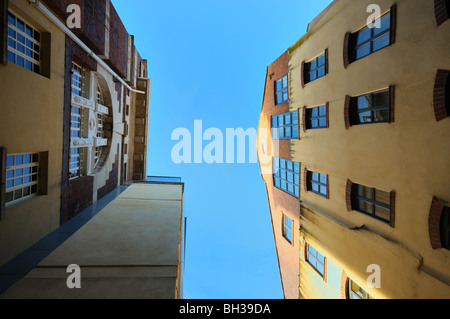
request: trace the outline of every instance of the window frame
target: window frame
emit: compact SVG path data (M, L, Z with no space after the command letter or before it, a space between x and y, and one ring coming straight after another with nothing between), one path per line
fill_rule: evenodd
M287 215L283 214L282 232L284 238L291 244L293 243L294 229L294 221L290 218ZM288 233L290 230L290 238L288 238ZM290 226L286 223L286 222L290 222Z
M313 193L323 197L329 199L329 175L311 171L305 169L306 190ZM323 187L325 188L326 192L325 194L320 191ZM322 183L322 177L325 177L326 181L326 183ZM318 191L314 190L314 185L318 186ZM316 173L318 178L317 180L314 178Z
M297 139L299 138L299 122L298 118L299 112L297 111L290 112L279 114L271 116L272 139L284 140ZM286 124L286 116L289 116L289 124ZM282 125L280 125L280 117L283 117L283 121ZM286 134L287 128L290 128L290 134ZM296 127L296 136L294 133L294 127ZM274 126L274 121L276 118L276 126ZM279 134L282 130L283 134Z
M327 102L326 104L310 108L306 108L305 111L305 131L307 130L318 129L324 129L329 128L329 105ZM316 120L318 124L316 128L312 122ZM321 110L325 109L325 115L321 115ZM316 109L317 111L318 116L313 116L313 114ZM325 124L321 124L320 120L325 120Z
M354 210L365 215L369 216L386 224L392 225L392 192L388 192L377 189L376 188L358 184L354 184L354 191L352 195L352 199L353 205ZM376 201L376 192L379 191L388 194L389 198L389 205L382 202ZM376 207L380 207L389 211L389 218L388 220L376 215ZM372 206L372 212L365 211L360 205L361 201L364 201L368 203ZM365 197L364 195L360 195L360 191L362 187L364 187L370 190L371 196L372 198Z
M284 103L289 102L289 81L288 74L286 74L274 82L275 100L275 105L279 105ZM282 99L281 103L278 99L278 95L281 94L282 98ZM281 83L281 88L279 91L278 88L278 83ZM283 86L284 80L285 78L286 83L286 87ZM284 95L286 92L287 97L288 98L284 99Z
M439 225L441 241L442 248L444 248L448 250L450 250L450 207L445 205L441 214L440 225Z
M327 258L311 245L308 243L306 243L305 248L305 260L320 276L324 279L326 278L327 260ZM318 267L318 264L322 265L323 269L322 273ZM315 252L315 253L312 257L311 254L310 248L312 248ZM323 262L319 259L319 255L323 258ZM311 260L311 256L314 262L314 264Z
M43 34L36 28L12 10L8 10L7 15L6 30L6 57L7 61L24 68L34 73L42 75L43 74L42 65L42 60ZM23 25L23 31L17 25L19 20ZM22 59L23 64L18 62L18 56ZM14 26L10 20L12 17L14 20ZM22 51L18 49L19 44L23 49ZM19 36L23 38L23 41L19 40ZM27 33L30 31L31 35ZM13 61L11 58L13 56Z
M274 187L296 198L300 198L300 163L284 159L273 157L272 159L273 179L273 183ZM289 185L291 185L294 191L289 191ZM291 173L292 175L292 182L288 180ZM286 183L286 189L283 189L283 182ZM277 186L277 179L280 181L279 186ZM297 190L298 194L295 194ZM291 165L292 169L289 168ZM275 164L278 162L278 165ZM284 162L284 165L281 164Z
M391 123L393 118L392 111L392 106L393 102L391 96L393 87L387 88L356 96L350 98L349 112L350 122L350 126L373 124L387 123ZM374 96L378 94L386 94L387 104L377 106L373 106ZM376 120L375 112L382 110L387 110L387 119L380 120ZM360 118L360 114L366 113L370 111L371 120L368 122L362 122ZM365 98L368 102L368 107L364 108L360 108L358 103L360 98Z
M360 300L369 299L373 299L370 294L365 291L361 286L354 281L352 279L348 278L348 290L347 295L348 293L348 299L352 299L353 300L357 299ZM352 283L353 283L359 287L359 291L357 292L352 289ZM352 298L354 296L357 298Z
M328 59L327 54L327 50L325 50L325 51L316 57L309 61L304 63L303 73L302 75L304 79L304 85L310 83L319 79L326 76L328 74L327 59ZM323 74L319 76L319 70L322 69L323 67ZM323 57L323 64L319 64L319 60ZM314 77L312 80L311 75L314 71L315 75L315 79ZM315 63L315 67L311 67L314 65Z
M36 152L30 153L22 153L6 154L5 185L5 206L6 208L27 199L35 196L39 194L40 172L40 153ZM17 157L22 157L22 163L16 163ZM8 193L12 193L12 200L7 200ZM29 162L25 164L25 156L29 156L30 158ZM19 185L15 185L15 179L20 179L21 181ZM13 181L13 185L8 188L8 183ZM28 194L24 196L25 189L28 188ZM21 191L21 195L16 197L18 191ZM9 164L11 156L13 160L12 164ZM28 182L23 181L25 178L29 178ZM29 173L25 173L25 169L29 169ZM12 177L8 176L10 171L12 173ZM17 171L21 171L23 173L17 173Z

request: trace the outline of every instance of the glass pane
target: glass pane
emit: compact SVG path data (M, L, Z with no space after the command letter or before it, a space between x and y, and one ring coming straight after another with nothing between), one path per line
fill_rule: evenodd
M8 40L8 46L13 49L17 48L16 47L15 44L16 46L16 42L10 38Z
M8 172L7 170L7 179L13 178L14 176L14 171L9 170Z
M326 116L326 105L319 107L319 116Z
M372 122L372 113L369 111L365 112L363 112L359 113L359 117L360 123L368 123Z
M26 34L31 37L32 36L32 32L33 30L28 26L26 26Z
M289 184L288 182L288 192L292 194L294 193L294 188L293 184Z
M357 98L357 108L360 110L365 109L370 107L372 103L371 104L372 99L372 95L365 95Z
M15 158L15 165L22 165L23 163L23 156L21 155L16 155Z
M318 59L318 66L324 66L325 64L325 54L321 55Z
M298 112L296 111L292 113L292 124L297 124L298 122Z
M312 183L312 190L315 192L319 192L319 185L315 183Z
M8 180L6 183L6 187L7 189L10 188L14 187L14 181L12 180Z
M319 174L314 172L312 174L312 179L313 181L317 181L318 183L320 176L319 178Z
M371 38L371 29L366 27L367 28L365 28L358 32L357 41L357 45L359 45L367 41Z
M379 110L373 112L374 120L374 121L379 122L388 122L390 118L390 112L388 108L383 109Z
M14 156L7 156L7 164L5 165L9 166L13 166L14 164Z
M13 201L14 197L13 199L13 192L8 192L10 193L6 193L5 196L5 202L7 203Z
M25 26L24 22L19 19L17 19L17 28L20 30L25 32Z
M311 70L313 70L317 68L317 61L316 59L312 61L311 60L310 69Z
M376 51L381 49L387 46L389 46L390 42L390 33L387 33L380 37L376 38L373 42L373 51Z
M294 171L295 173L299 173L300 171L300 164L298 162L294 162Z
M390 28L390 13L388 13L381 17L380 22L380 26L379 28L375 27L373 28L373 32L374 36L375 36L385 31Z
M327 175L323 174L320 174L320 182L323 184L327 184Z
M278 123L277 119L279 119L275 116L273 116L272 119L272 127L276 127L274 128L278 127Z
M280 188L281 186L281 180L279 178L275 178L274 183L275 181L275 187Z
M290 125L291 123L291 114L287 114L284 116L285 120L285 125Z
M291 127L286 127L285 130L285 137L292 137L291 132L292 134L291 130Z
M359 208L360 210L370 214L372 214L373 210L372 209L372 204L363 200L360 200L359 203Z
M375 214L376 216L381 218L387 221L391 220L390 219L390 210L383 207L377 206L376 204L375 209Z
M20 66L24 67L24 63L25 61L22 57L18 56L17 55L17 59L16 64Z
M316 80L317 78L317 73L314 69L314 71L310 72L310 81Z
M372 188L360 185L359 184L358 191L358 195L362 197L369 198L367 199L372 199L372 193L373 189Z
M326 124L327 120L326 122L326 118L321 118L319 121L319 126L322 128L326 128L327 125Z
M15 25L15 16L13 14L9 13L8 14L8 23L9 23L13 25Z
M378 202L388 205L390 205L390 193L382 191L376 189L375 192L375 200Z
M8 31L8 35L13 38L13 39L11 39L11 40L15 39L16 37L16 33L13 29L9 28Z
M320 186L320 192L321 194L326 196L327 194L327 187L325 186Z
M325 74L325 67L320 67L317 72L317 77L323 77Z
M288 86L287 76L284 76L282 79L282 86L283 88L287 88Z
M280 166L282 169L286 169L286 160L282 159L280 159Z
M14 63L15 63L15 54L10 51L8 51L8 61Z
M276 91L278 92L282 91L282 80L278 80L276 83Z
M289 171L293 171L293 162L289 161L287 161L287 168Z
M287 173L287 181L291 183L295 182L294 181L294 174L292 173Z
M322 276L324 273L324 266L320 264L318 264L317 266L317 270Z
M372 106L388 106L390 97L389 94L389 90L385 90L383 91L377 92L372 95Z
M19 169L15 170L15 177L22 176L23 174L23 169Z
M285 191L287 191L287 183L285 181L281 181L281 189Z
M292 128L292 138L297 138L299 137L298 132L298 126L296 125L295 124Z
M364 57L370 54L370 43L367 44L360 47L356 50L356 59L359 59Z

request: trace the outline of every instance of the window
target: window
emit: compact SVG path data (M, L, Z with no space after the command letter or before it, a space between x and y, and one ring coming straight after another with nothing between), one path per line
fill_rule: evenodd
M280 189L289 194L298 198L299 196L299 181L300 165L299 163L290 161L285 159L273 158L273 168L274 186L279 189Z
M373 188L361 185L354 184L355 191L353 194L353 206L355 210L379 220L389 224L391 223L391 193L383 191Z
M308 244L306 244L306 261L323 277L325 277L326 262L326 258L321 254L312 246Z
M348 295L349 299L373 299L371 296L356 283L353 281L349 279L348 288L349 290Z
M328 175L312 172L305 170L306 172L307 190L322 196L328 198L329 193L328 188Z
M305 84L313 81L326 75L327 71L326 66L326 55L324 52L323 54L309 62L305 63L303 75Z
M445 205L440 201L436 199L433 199L432 204L430 210L428 221L429 232L429 236L431 243L432 249L437 249L444 248L450 250L450 207Z
M77 64L76 63L72 63L72 81L71 85L72 89L72 94L73 94L84 97L88 97L87 82L87 71L85 70Z
M39 154L25 153L27 154L15 154L7 155L6 172L6 187L5 202L7 206L19 201L30 197L38 193L39 158Z
M293 223L292 219L291 219L285 215L283 215L283 237L291 243L292 243L293 237Z
M299 137L298 126L298 111L277 115L272 116L272 139L290 139Z
M329 104L325 105L308 109L305 109L304 124L305 125L304 130L311 129L316 129L327 128L329 127L328 112L328 105Z
M441 217L440 228L442 247L447 249L450 250L450 207L444 207Z
M438 27L450 18L450 0L434 0L435 17L437 25Z
M350 125L355 125L373 123L389 123L391 120L391 88L360 96L350 98L349 113L350 121Z
M69 178L73 179L78 177L82 175L83 157L84 153L82 148L72 148L70 149L69 170Z
M437 71L435 80L433 101L435 117L437 122L444 120L450 116L450 70L441 70L441 69Z
M41 34L22 19L9 11L8 16L8 61L18 65L39 74L41 73Z
M287 74L280 79L275 82L275 89L276 97L275 95L276 105L281 104L288 101L288 79Z

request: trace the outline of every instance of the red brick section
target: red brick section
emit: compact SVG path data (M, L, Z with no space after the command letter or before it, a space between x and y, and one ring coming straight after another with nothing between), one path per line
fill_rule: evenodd
M391 45L395 43L396 39L396 33L397 15L397 6L395 5L393 5L390 10L390 43Z
M2 64L7 65L7 50L8 28L8 0L0 0L0 64Z
M341 298L344 299L348 299L348 289L349 279L347 275L344 271L342 271L341 280Z
M450 71L446 70L438 70L436 76L435 81L433 102L434 106L435 117L438 122L445 119L449 116L447 108L449 108L450 106L446 105L450 97L448 96L449 92L447 92L449 85Z
M393 123L395 119L395 87L396 86L392 85L389 87L390 101L390 123Z
M441 216L444 209L444 204L437 200L433 199L430 209L428 223L429 221L429 235L431 243L432 248L435 249L442 248L442 243L441 239L440 230Z
M91 176L83 176L76 179L69 181L68 196L66 196L64 204L65 206L65 217L63 222L66 222L81 212L86 208L93 204L93 184L94 178Z
M306 105L304 108L303 106L302 112L302 116L303 120L302 125L303 130L306 134L307 128L307 120L308 122L307 115L307 110Z
M126 78L127 74L128 48L128 34L117 12L111 2L110 15L110 30L109 55L109 59L108 63L113 70L119 74L122 78Z
M305 85L305 68L306 62L304 61L302 61L301 68L301 84L303 88Z
M267 68L267 72L266 85L264 97L263 108L263 116L265 116L266 123L271 123L271 116L286 113L290 111L289 102L284 103L276 105L275 94L275 82L282 77L288 73L288 52L286 51L276 60ZM290 155L291 147L291 140L279 140L279 157L285 159L291 160L291 153Z
M344 107L344 120L346 129L348 129L351 127L350 116L350 110L351 96L347 95L345 98Z
M109 178L106 182L104 186L97 190L97 200L99 200L108 194L116 188L118 187L119 177L119 176L118 172L120 163L119 162L119 154L120 146L118 143L117 148L117 152L115 158L115 162L113 163L111 171L109 173Z
M344 67L347 68L350 63L350 59L349 48L351 32L347 32L344 37L343 52L343 59Z
M450 2L445 0L434 0L434 9L436 22L439 27L443 23L450 18L449 14L450 10L449 6Z
M353 183L352 181L348 179L347 181L346 188L346 205L347 209L349 212L353 210L352 199Z
M326 105L326 127L328 128L330 127L330 123L329 108L329 102L327 102Z
M395 228L395 210L396 212L395 201L396 193L397 192L394 191L390 192L390 226L393 228Z

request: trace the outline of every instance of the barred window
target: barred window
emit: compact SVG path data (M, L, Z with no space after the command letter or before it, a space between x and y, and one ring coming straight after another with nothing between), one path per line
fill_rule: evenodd
M289 194L298 198L299 196L299 183L300 165L299 163L290 161L285 159L273 158L273 170L274 186L279 189L280 189Z
M8 14L8 61L18 65L36 73L40 74L41 70L41 34L22 19L10 12Z
M84 150L81 148L72 148L70 149L69 168L69 178L73 179L78 177L81 176L82 172L83 160Z
M88 96L86 70L85 70L77 64L73 62L72 65L72 84L71 82L72 93L79 96L86 97Z
M16 202L30 197L38 193L39 155L38 153L26 153L24 154L15 154L7 155L6 172L6 189L5 200L6 206Z

